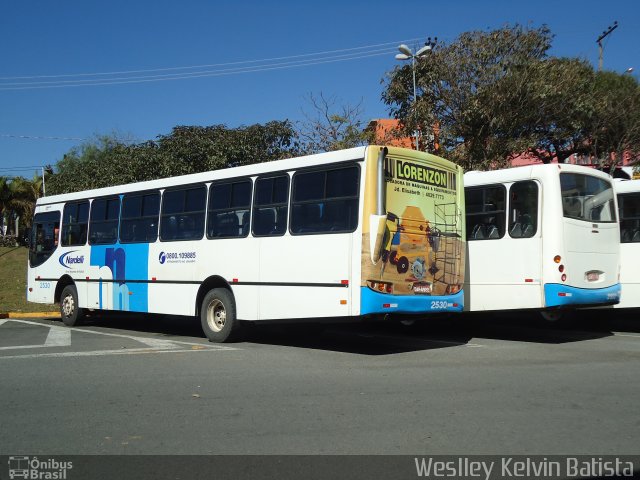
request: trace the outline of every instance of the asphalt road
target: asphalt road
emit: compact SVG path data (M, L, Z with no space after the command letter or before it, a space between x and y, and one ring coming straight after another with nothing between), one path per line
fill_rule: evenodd
M252 329L245 342L221 345L207 343L195 322L183 319L152 317L101 317L80 328L68 329L56 320L0 320L0 455L157 454L373 454L416 455L449 454L617 454L637 454L640 443L640 314L619 318L608 311L568 327L550 327L519 316L477 316L429 322L416 332L385 324L330 325L323 331L304 326L269 326Z

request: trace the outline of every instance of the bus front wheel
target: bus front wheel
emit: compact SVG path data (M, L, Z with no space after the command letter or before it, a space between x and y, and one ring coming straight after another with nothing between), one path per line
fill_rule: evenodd
M219 343L227 342L235 340L238 336L240 328L240 322L236 319L235 306L232 293L228 290L223 288L217 288L209 291L205 296L202 303L200 312L202 329L209 341Z
M80 324L83 316L83 309L79 308L77 291L75 285L67 285L62 291L60 299L60 308L61 318L64 324L70 327Z

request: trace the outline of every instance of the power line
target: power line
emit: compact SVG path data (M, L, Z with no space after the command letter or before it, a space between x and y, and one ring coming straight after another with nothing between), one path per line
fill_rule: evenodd
M0 77L0 81L13 80L21 80L47 78L62 78L91 76L103 76L166 71L183 70L202 68L220 67L253 63L260 63L306 57L326 55L352 51L369 49L386 46L395 46L399 43L406 42L420 41L421 37L411 39L349 48L311 53L261 59L232 62L178 67L170 67L162 68L104 72L70 74L54 75L22 76L6 77Z
M208 71L178 74L154 75L150 76L89 80L84 80L49 82L36 82L24 83L0 84L0 91L57 88L91 86L142 83L195 78L224 76L245 73L253 73L301 67L359 59L391 54L396 49L386 49L379 52L354 56L338 56L315 60L309 60L251 67L245 67L215 71Z
M0 83L0 90L16 90L58 88L140 83L208 77L223 76L244 73L252 73L301 67L367 58L389 54L395 51L395 47L379 48L371 51L371 46L324 52L334 54L322 57L250 66L191 72L184 72L169 74L118 77L112 78L82 79L35 82L26 82ZM280 59L295 58L321 54L317 53L285 57ZM368 47L369 51L353 52L353 50L360 50ZM258 60L245 62L235 62L235 64L254 62ZM340 54L334 53L350 51L352 53ZM162 68L155 71L167 71ZM267 59L263 62L276 59ZM217 64L221 66L230 64Z
M0 167L0 171L29 171L35 169L47 168L47 165L35 165L33 166L12 167Z
M68 137L46 136L19 135L5 134L0 134L0 137L7 138L31 139L46 140L69 140L80 141L85 140L84 138L74 137Z
M136 80L161 80L165 79L169 80L203 76L253 72L271 69L310 65L335 61L350 60L383 54L387 54L393 49L385 48L358 54L349 54L337 55L316 59L302 60L269 64L249 67L241 67L217 70L202 71L187 73L153 75L122 77L88 80L67 80L36 82L24 82L0 84L0 88L7 86L55 86L69 84L83 84L90 85L97 84L123 82L130 82Z

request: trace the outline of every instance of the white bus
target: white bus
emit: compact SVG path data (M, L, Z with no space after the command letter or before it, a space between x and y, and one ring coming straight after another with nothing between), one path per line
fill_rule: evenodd
M465 174L466 217L468 260L465 284L465 311L489 311L523 309L538 309L547 320L557 320L566 312L580 306L617 304L620 298L619 267L619 230L616 213L616 204L611 178L606 174L586 167L561 164L549 164L520 167L484 172L469 172Z
M462 280L464 276L464 198L461 167L435 156L401 148L370 146L184 176L41 198L36 205L30 244L27 299L32 302L60 303L62 318L67 325L75 325L87 310L113 310L199 316L205 333L211 341L226 341L236 336L242 321L386 315L462 311L463 305Z
M623 180L614 182L614 186L617 196L620 225L620 281L622 288L621 302L614 307L621 308L640 308L640 180Z

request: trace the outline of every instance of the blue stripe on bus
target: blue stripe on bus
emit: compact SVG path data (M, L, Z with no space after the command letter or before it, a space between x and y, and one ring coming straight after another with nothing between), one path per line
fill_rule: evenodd
M112 271L111 278L116 281L112 283L113 295L112 305L114 310L142 312L148 312L148 283L126 283L125 278L148 279L148 265L149 245L145 243L136 244L96 245L91 246L90 262L91 266L106 267ZM99 308L103 308L102 287L104 283L99 281Z
M545 303L545 307L551 307L571 305L609 304L620 303L621 287L619 283L609 287L588 289L575 287L554 283L544 284Z
M456 294L439 296L403 295L392 295L376 292L367 287L361 287L361 315L384 313L416 313L461 312L463 309L463 303L464 295L462 290Z

